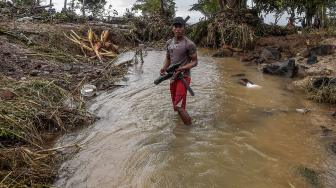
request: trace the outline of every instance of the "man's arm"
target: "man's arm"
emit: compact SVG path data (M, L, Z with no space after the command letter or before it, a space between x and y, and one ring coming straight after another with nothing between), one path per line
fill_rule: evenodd
M189 70L196 66L197 66L198 63L197 54L196 52L194 53L190 56L191 62L177 69L179 71Z
M167 53L164 63L164 64L160 71L161 74L165 74L166 70L167 70L171 63L170 56L167 54L169 53Z

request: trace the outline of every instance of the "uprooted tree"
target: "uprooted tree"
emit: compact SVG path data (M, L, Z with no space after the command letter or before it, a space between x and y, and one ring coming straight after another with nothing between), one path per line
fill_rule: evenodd
M216 47L216 48L221 47L229 46L237 48L246 49L252 48L253 46L255 35L255 29L259 27L262 23L257 11L246 8L247 2L246 0L199 0L198 3L194 4L190 10L200 11L205 17L205 19L192 27L191 37L198 43L205 46Z

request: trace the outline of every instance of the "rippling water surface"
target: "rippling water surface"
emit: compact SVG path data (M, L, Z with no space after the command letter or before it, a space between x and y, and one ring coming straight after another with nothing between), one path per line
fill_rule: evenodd
M102 118L92 126L78 132L64 136L58 144L79 143L84 145L74 157L63 164L56 186L65 187L193 187L266 188L308 187L307 182L297 173L297 168L301 166L319 169L329 168L327 156L317 136L319 127L324 121L318 121L315 114L304 115L297 113L294 109L307 106L324 111L323 107L302 99L302 96L285 88L291 80L263 75L253 67L246 67L234 59L212 59L203 49L199 56L199 66L192 70L192 87L196 94L195 98L189 96L187 109L193 120L193 126L185 126L171 107L168 81L154 87L153 81L157 76L163 60L164 52L152 51L145 58L145 64L132 67L124 80L125 87L101 95L93 101L89 109ZM248 78L263 87L260 89L248 89L238 84L238 77L231 76L241 72Z

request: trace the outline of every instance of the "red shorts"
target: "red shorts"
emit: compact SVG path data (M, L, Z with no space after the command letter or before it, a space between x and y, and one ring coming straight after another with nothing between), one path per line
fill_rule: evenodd
M186 107L186 102L187 90L182 81L183 80L174 80L170 85L171 98L172 100L173 106L175 111L177 111L177 106L182 100L181 106L184 110ZM184 78L189 86L190 85L191 79L190 77L184 77Z

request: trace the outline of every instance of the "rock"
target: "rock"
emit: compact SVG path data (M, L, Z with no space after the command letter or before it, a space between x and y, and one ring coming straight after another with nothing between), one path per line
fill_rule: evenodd
M336 46L332 45L319 45L321 46L314 47L309 50L309 55L320 55L318 56L330 55L334 53L336 48Z
M295 60L293 59L289 59L288 61L284 62L280 62L269 64L264 65L264 66L262 69L263 73L267 74L271 74L275 75L284 76L292 78L296 76L298 72L298 66L295 65Z
M15 94L9 90L5 89L1 89L0 92L0 98L4 100L10 100L14 98Z
M32 76L37 76L38 75L40 71L33 69L35 70L33 70L28 73Z
M317 56L315 55L310 55L307 60L307 64L312 65L317 63L318 61L317 60Z
M303 57L307 58L308 57L312 55L319 56L330 55L334 53L336 48L336 46L334 45L322 45L308 49L303 52Z
M213 53L213 57L220 57L218 58L223 57L232 57L233 53L230 49L222 49L220 50L214 54Z

